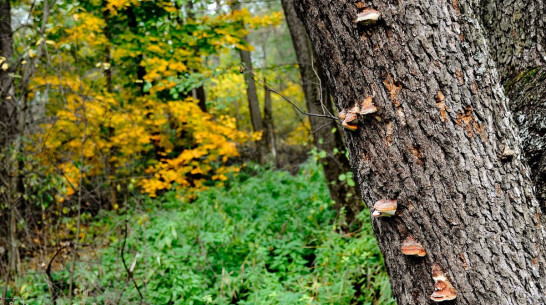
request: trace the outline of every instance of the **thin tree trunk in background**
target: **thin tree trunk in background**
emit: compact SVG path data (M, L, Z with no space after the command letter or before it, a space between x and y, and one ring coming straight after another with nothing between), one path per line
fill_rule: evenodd
M202 112L207 112L206 97L206 92L204 86L204 84L201 84L200 86L192 90L193 92L194 98L198 100L198 105ZM187 5L188 11L188 17L191 19L195 19L194 5L193 1L189 1ZM194 50L194 51L196 55L199 51L199 47L195 45Z
M111 54L111 46L112 36L110 30L110 26L109 22L110 16L110 12L107 6L107 0L102 0L102 12L103 20L105 24L104 30L104 34L107 39L107 43L105 47L105 61L106 65L103 69L106 82L106 90L109 94L113 93L112 80L112 68L111 63L112 59ZM114 179L109 183L110 193L110 206L113 207L117 204L117 188L116 184L112 182L115 178L116 172L116 167L115 162L111 161L116 152L113 146L106 157L106 171L107 179L111 177ZM112 138L114 130L111 126L108 131L108 138Z
M266 74L267 70L267 37L262 37L263 45L262 43L263 61L263 80L266 85L264 88L264 112L263 116L264 130L264 135L267 147L268 154L269 154L272 160L276 163L277 157L277 153L275 133L274 120L273 113L271 92L267 86L267 78Z
M309 116L314 139L314 143L318 150L326 152L326 158L321 159L331 196L336 203L338 212L341 207L345 207L347 211L347 219L350 223L362 208L361 194L358 188L349 186L346 181L339 181L340 175L351 172L350 164L344 153L345 147L341 131L332 120L318 117ZM330 95L319 67L313 63L314 54L303 25L297 16L294 7L294 0L282 0L283 7L298 61L308 112L321 114L334 113Z
M536 187L536 195L541 204L543 211L546 211L546 67L546 6L543 0L521 1L523 0L501 1L482 0L478 5L483 24L488 33L487 37L492 50L492 55L496 62L502 83L510 100L510 107L520 128L520 134L523 144L523 150L531 170L531 175Z
M199 88L194 89L196 98L198 101L198 105L202 112L207 112L206 99L206 92L203 84L198 87Z
M107 66L103 69L106 80L106 84L107 92L112 93L113 91L112 84L111 61L112 57L111 56L111 48L110 50L112 37L110 30L109 22L110 12L107 8L107 0L102 0L102 13L103 19L105 23L104 32L105 37L106 37L108 42L105 47L105 62Z
M303 0L295 2L296 10L303 20L315 48L338 109L348 110L370 96L379 110L370 116L360 116L356 131L345 131L351 162L365 201L370 208L381 199L397 200L396 216L373 218L373 224L391 281L392 290L399 304L429 304L432 293L448 282L454 286L456 294L455 304L544 304L546 300L546 260L542 251L546 245L541 211L533 193L532 182L521 154L519 138L478 16L468 2L420 0L392 1L366 1L383 16L375 25L356 24L358 9L352 1ZM422 243L428 253L422 258L409 258L401 253L401 242L410 236ZM447 281L433 280L433 268L439 276L439 267L446 273Z
M252 74L254 71L250 51L239 50L242 65L245 67L244 75L250 116L253 129L254 132L264 132L264 125L261 114L256 85ZM265 162L265 157L267 149L265 136L263 133L261 140L257 142L257 158L261 163ZM235 11L241 9L241 4L236 0L232 5L232 9ZM247 36L244 36L242 40L247 41Z
M264 116L263 120L264 124L264 133L265 141L267 141L267 145L269 154L271 155L271 160L275 161L277 157L276 141L275 136L275 131L273 114L272 103L271 92L268 88L264 88ZM266 80L264 77L264 83Z
M263 131L264 129L263 124L257 92L257 90L252 73L245 72L245 82L247 90L247 96L252 125L255 132ZM253 68L250 52L241 50L239 51L240 55L241 61L246 68L251 71L254 71ZM246 37L243 39L246 40Z
M146 70L144 66L140 65L143 59L142 53L135 58L136 74L137 80L142 81L139 85L141 94L144 95L144 84L143 79L146 74ZM131 32L136 35L139 35L137 18L133 9L133 6L128 6L126 12L127 13L128 25Z

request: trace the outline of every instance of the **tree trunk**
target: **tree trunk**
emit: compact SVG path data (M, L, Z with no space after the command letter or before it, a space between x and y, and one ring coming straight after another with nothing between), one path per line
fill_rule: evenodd
M271 92L268 88L264 88L264 116L263 120L264 124L264 133L265 141L267 141L267 148L272 160L275 161L277 156L276 149L275 129L274 122L272 106ZM264 77L264 83L266 80Z
M247 96L252 125L254 132L263 131L263 123L257 94L257 90L252 73L254 72L253 68L250 52L242 50L239 51L242 64L251 72L245 71L245 80L247 91Z
M12 59L13 53L13 39L11 27L10 1L6 0L0 0L0 62L0 122L1 126L0 137L0 144L2 149L6 148L8 142L10 141L11 135L16 124L12 124L11 120L15 117L14 112L16 108L16 101L14 91L13 79L10 75L13 71L12 67L13 63ZM9 67L4 70L5 65Z
M270 159L276 163L277 157L277 153L274 122L272 100L271 91L268 87L266 72L267 72L267 39L266 32L262 38L263 64L264 98L264 112L263 117L264 131L264 135L266 143L267 149Z
M326 152L326 158L321 159L331 196L336 203L336 208L339 212L341 207L345 207L347 212L347 221L350 223L362 208L361 194L358 188L349 186L347 181L340 181L338 177L351 171L350 164L344 153L345 147L340 129L336 128L336 124L329 119L325 118L310 116L309 120L313 131L314 143L318 150ZM298 61L308 113L329 114L333 113L332 101L323 76L319 68L314 62L314 54L303 25L296 15L293 0L282 0L283 7Z
M475 5L479 11L482 22L487 33L486 37L490 44L491 54L497 63L497 68L503 82L505 83L523 71L528 71L546 64L546 27L546 7L543 0L473 0L480 2Z
M10 274L16 274L18 267L19 256L16 226L17 207L22 196L19 192L21 185L19 182L19 162L17 159L20 148L21 108L16 97L13 79L11 75L14 71L13 48L13 36L11 28L11 21L10 0L0 0L0 54L2 63L0 63L0 122L1 126L0 143L0 192L2 201L4 202L8 211L6 227L2 228L1 231L7 230L8 255L9 259L8 266L6 273L6 278L9 279Z
M194 98L198 100L198 105L202 112L207 112L206 97L206 92L204 86L204 84L201 84L200 86L194 89L193 88ZM188 17L191 19L195 19L194 5L193 1L189 1L187 5ZM197 56L199 50L199 46L195 46L194 49L195 56Z
M352 165L365 201L370 208L381 199L397 200L396 216L374 218L373 223L391 280L391 287L399 304L428 304L435 289L446 288L435 292L436 297L450 288L444 285L449 281L456 291L455 304L544 304L546 300L545 259L541 249L545 247L542 213L534 196L527 168L520 155L520 141L479 19L472 6L468 2L420 0L366 2L383 15L376 24L356 23L358 7L350 1L303 0L295 3L296 9L302 18L326 75L337 106L341 110L349 110L370 96L378 110L372 115L358 116L357 130L345 132ZM426 257L414 258L401 254L401 242L411 235L426 248ZM447 280L440 276L445 271Z
M111 54L111 48L112 35L110 31L110 12L107 6L107 0L102 0L102 14L105 25L104 30L104 34L108 41L105 47L105 62L107 66L103 67L104 75L106 82L106 90L109 94L113 94L112 79L112 70L111 63L112 59ZM117 189L115 181L116 169L115 162L112 161L116 153L116 148L111 147L107 156L105 156L106 160L106 177L109 181L109 190L110 206L113 207L117 204ZM108 131L108 139L113 137L114 130L111 126Z
M261 114L256 85L254 79L253 72L254 74L250 51L239 50L242 65L245 67L244 72L244 76L246 87L249 110L252 126L254 132L264 132L264 126ZM261 139L257 144L258 159L262 164L265 160L266 148L266 140L264 134ZM232 10L241 10L241 4L236 0L232 5ZM244 36L242 40L247 41L247 36Z
M546 16L545 12L546 6L542 0L519 1L488 1L482 0L479 7L482 21L487 32L487 36L503 85L510 100L510 108L515 114L516 121L519 125L525 156L531 170L531 174L536 187L536 195L544 212L546 209L546 68Z
M510 107L515 115L516 121L520 127L520 136L522 140L523 151L530 168L532 178L534 182L536 196L540 203L543 212L546 212L546 70L545 66L540 66L525 72L520 76L513 79L507 86L507 95L510 99Z
M104 34L108 42L105 47L105 62L107 66L103 68L106 81L106 86L107 92L112 93L113 91L112 84L111 61L112 60L111 53L111 45L112 35L111 35L109 22L110 16L110 12L107 6L107 0L102 0L102 12L103 20L105 24L104 30Z
M143 81L139 83L140 91L141 95L145 95L144 89L144 85L143 79L146 74L146 70L144 66L140 65L143 59L143 55L139 53L139 55L135 57L134 64L136 68L136 76L138 81ZM139 27L136 14L132 6L127 6L126 12L129 30L133 33L131 34L140 35L139 31ZM137 41L138 47L141 47L139 42Z

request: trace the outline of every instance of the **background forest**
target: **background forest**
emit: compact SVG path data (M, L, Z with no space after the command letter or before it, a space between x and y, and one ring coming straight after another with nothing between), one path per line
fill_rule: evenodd
M291 0L273 1L173 0L10 1L0 1L0 269L1 304L394 304L379 248L350 169L336 113L303 27L294 12Z

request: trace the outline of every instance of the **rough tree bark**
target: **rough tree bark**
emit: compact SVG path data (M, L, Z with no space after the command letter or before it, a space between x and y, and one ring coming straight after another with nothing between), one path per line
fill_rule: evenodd
M13 66L12 58L13 54L13 37L11 27L10 1L6 0L0 0L0 54L2 63L0 65L0 98L2 102L0 104L0 122L2 129L0 133L0 142L1 148L5 148L10 138L10 131L14 126L10 123L16 103L14 94L13 79L10 75L12 71L11 67ZM9 66L8 70L1 68L4 64Z
M380 199L397 199L398 208L393 218L374 218L373 224L391 279L391 287L399 304L428 304L434 289L432 267L436 264L442 268L458 293L453 304L544 304L546 300L545 258L543 254L545 231L542 224L543 215L534 196L528 170L521 156L520 140L477 12L470 2L441 0L371 1L365 3L381 13L383 17L374 25L357 24L357 3L351 1L303 0L295 2L297 13L302 17L339 109L347 110L371 95L378 109L377 113L359 118L356 131L345 131L352 165L365 201L370 208ZM401 241L411 235L424 245L427 253L423 258L406 257L400 252Z
M10 0L0 0L0 54L2 63L0 63L0 182L0 197L7 210L7 221L6 226L2 225L0 232L7 232L6 239L3 243L8 246L8 268L5 280L9 279L10 274L17 272L19 256L17 242L16 221L17 207L22 196L18 191L20 186L19 179L19 163L17 159L17 154L19 151L20 140L19 136L20 130L21 108L16 97L13 79L11 75L14 71L13 46L13 35L11 27L11 21Z
M480 17L487 33L491 54L497 63L497 68L502 81L505 82L522 72L531 70L546 64L546 24L546 7L543 0L472 0L476 2L474 6L479 10Z
M546 209L546 68L546 13L546 6L543 0L532 0L490 1L482 0L476 5L480 10L481 19L488 34L487 36L491 49L491 53L496 63L503 85L510 100L510 107L515 114L516 121L520 127L520 135L522 139L523 148L536 188L536 195L544 212Z
M318 150L326 152L326 158L321 159L331 196L336 203L336 208L339 212L340 207L345 207L347 212L347 221L352 222L355 216L362 208L361 194L358 188L349 186L346 181L339 181L339 176L351 171L351 167L344 153L345 147L340 129L336 128L335 133L331 130L337 125L328 118L309 117L311 127L313 131L314 143ZM330 93L327 88L324 77L320 72L320 68L314 61L314 52L308 38L303 25L297 16L294 7L294 0L281 0L282 4L298 61L307 108L309 113L328 114L334 113Z

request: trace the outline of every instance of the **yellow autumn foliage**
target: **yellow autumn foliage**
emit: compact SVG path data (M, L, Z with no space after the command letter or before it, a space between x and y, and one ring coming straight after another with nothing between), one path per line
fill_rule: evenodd
M78 10L53 16L60 21L47 30L56 39L46 45L52 55L48 65L40 66L32 80L29 99L48 94L47 115L52 118L41 125L42 132L35 135L35 145L26 149L33 151L42 164L64 181L56 200L62 201L77 193L82 184L91 184L100 177L99 181L123 181L134 180L143 192L152 196L174 187L187 189L189 196L196 191L214 185L221 185L229 173L238 171L237 167L227 166L226 161L239 155L237 145L260 138L260 133L249 133L238 130L236 119L219 113L204 113L187 91L213 74L202 59L210 54L218 54L230 48L253 49L242 40L248 32L245 28L275 25L280 22L280 13L256 18L244 10L212 17L206 16L180 24L174 23L170 31L161 31L139 35L135 30L116 28L115 40L109 40L105 33L107 25L103 19L101 1L93 0L96 10ZM125 12L128 7L138 8L145 5L153 5L165 11L165 18L178 12L170 1L107 0L106 6L111 18L126 20ZM230 79L240 81L240 76L227 76L226 81ZM139 69L146 72L139 77L135 72ZM111 84L105 74L110 72Z

